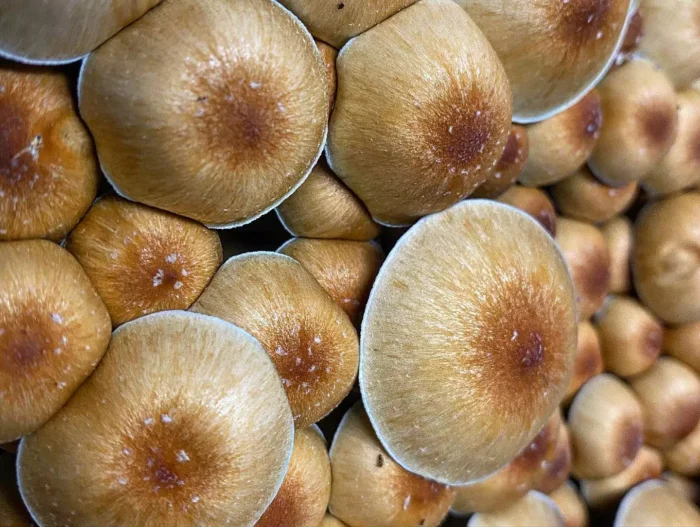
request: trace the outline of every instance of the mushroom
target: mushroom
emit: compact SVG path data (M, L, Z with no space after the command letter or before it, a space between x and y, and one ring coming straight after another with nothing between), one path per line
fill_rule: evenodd
M0 61L0 177L0 241L34 238L48 238L58 242L72 229L89 207L96 195L98 183L97 163L91 139L75 110L68 78L60 72L13 65ZM8 8L3 7L0 28L4 27ZM6 33L0 29L0 43Z
M639 374L649 369L657 360L661 352L663 341L663 328L659 321L643 306L631 297L619 296L608 297L605 304L595 317L595 321L600 339L602 355L606 370L622 377L628 377Z
M599 509L611 506L619 502L627 491L634 486L646 480L659 478L664 466L662 457L658 451L647 446L643 446L631 464L620 473L606 478L594 480L582 480L580 484L582 494L590 507Z
M644 188L650 195L660 195L673 193L693 186L700 182L700 91L691 89L677 94L678 116L678 128L675 141L667 154L662 160L642 182ZM700 23L700 10L698 10L698 19Z
M661 319L670 324L683 324L700 321L700 257L700 232L697 228L697 220L700 216L700 193L687 193L649 204L642 211L636 219L632 267L635 288L643 303Z
M199 296L211 279L223 260L221 243L216 233L193 221L115 197L106 197L97 201L67 239L66 248L74 255L85 270L106 305L115 326L156 311L187 309Z
M315 39L315 43L319 51L325 67L328 90L329 106L329 111L333 109L337 88L337 76L335 64L338 52L335 48L319 40Z
M628 19L634 11L631 0L474 0L456 0L470 15L492 44L503 63L513 91L513 121L521 123L541 121L565 110L577 102L600 81L614 61L617 51L623 42Z
M552 190L552 197L557 208L562 214L577 219L597 223L608 221L617 215L625 212L633 202L637 195L638 185L636 181L632 181L620 187L611 187L599 181L585 167L573 175L555 184Z
M532 187L547 185L560 181L573 174L583 166L593 150L599 136L603 118L600 97L596 90L592 90L570 108L547 119L527 127L530 146L529 156L519 180L524 185Z
M692 479L672 471L664 471L661 476L661 478L668 486L672 490L682 496L689 501L696 502L700 497L700 485Z
M374 284L364 316L361 334L360 384L367 413L384 447L401 466L425 477L450 485L462 485L478 480L504 466L529 444L542 428L565 394L573 366L577 331L574 294L566 266L551 237L528 215L501 203L483 200L467 200L441 213L422 219L399 240L384 264Z
M472 197L479 198L496 198L513 185L520 175L528 158L529 152L529 146L527 128L519 125L512 125L510 134L506 142L505 148L499 160L493 170L484 182L473 192Z
M553 236L556 234L556 213L554 205L548 195L540 189L526 187L515 184L498 197L498 201L515 207L527 213L534 218Z
M43 0L11 0L3 3L2 16L0 20L0 55L21 62L40 64L59 64L71 62L79 59L94 49L144 14L162 0L115 0L92 2L87 2L80 0L70 0L58 2L47 2Z
M39 525L251 525L265 511L282 483L290 459L293 441L293 420L280 380L261 345L241 329L212 317L176 311L148 315L118 327L99 367L55 417L21 443L18 460L18 480L24 501Z
M7 443L35 431L57 412L91 373L106 350L110 337L111 326L107 310L78 262L64 249L50 242L42 240L0 243L0 385L2 389L0 400L0 443Z
M379 236L380 228L372 219L363 203L330 171L324 162L319 162L313 169L308 178L294 194L277 207L276 212L282 224L288 232L294 236L327 239L343 239L361 241L367 241Z
M385 257L381 248L373 242L362 242L339 240L323 240L300 238L295 238L284 244L278 251L297 260L314 277L330 296L346 313L353 323L359 326L369 293Z
M619 50L615 60L615 66L619 66L632 59L640 44L644 36L644 19L639 9L635 6L634 12L630 19L625 35L623 43Z
M318 527L325 515L329 500L331 488L331 468L325 440L317 426L295 431L293 450L288 469L281 487L271 504L254 527L276 527L286 525L297 527Z
M690 366L695 370L696 374L700 374L700 322L697 322L671 328L665 328L664 335L663 348L664 352L685 363Z
M598 87L602 105L604 119L599 138L587 164L595 177L613 187L644 179L662 160L670 150L676 137L678 120L675 91L667 76L647 59L636 58L618 69L611 71Z
M345 415L335 435L330 451L330 456L333 476L329 509L334 516L353 527L437 527L446 516L454 498L454 489L408 472L393 460L377 439L362 405L358 401Z
M684 475L692 477L700 476L700 439L700 422L687 436L663 452L665 461L668 468Z
M638 485L628 492L622 501L616 515L613 527L656 527L663 526L686 527L697 527L700 523L700 511L696 506L673 491L669 485L657 480L651 480Z
M578 492L573 482L567 481L556 490L549 495L552 500L558 507L564 518L564 523L565 527L587 527L589 524L588 509L586 504Z
M490 44L465 12L451 0L421 0L349 42L340 52L337 60L338 92L330 124L326 154L331 168L367 206L375 221L388 226L410 225L421 217L445 209L469 195L486 180L501 156L511 129L511 93L504 70Z
M531 527L535 525L539 527L565 527L564 517L554 501L546 495L536 491L531 491L522 498L508 507L498 511L473 514L467 523L467 527Z
M569 477L571 471L572 461L572 453L570 441L570 435L566 426L563 422L560 427L557 441L554 449L549 452L541 464L538 476L536 478L534 489L544 493L549 494L561 486Z
M569 411L568 422L573 452L573 464L574 474L581 479L599 479L619 474L632 463L642 445L644 437L644 425L641 406L633 391L622 382L607 372L595 377L583 386L574 399Z
M34 527L34 524L23 502L18 489L16 477L15 460L15 456L7 453L4 453L0 455L0 524L4 527Z
M119 195L220 228L244 225L274 208L301 184L322 152L328 120L328 89L325 66L313 39L294 16L273 0L181 0L163 3L90 54L83 63L78 86L80 111L94 137L103 171ZM187 20L187 32L181 26Z
M594 326L588 321L579 322L578 331L577 348L574 363L573 373L563 401L567 403L571 401L581 387L590 379L603 372L604 367L601 351L601 344L598 332Z
M610 293L619 294L629 293L631 290L631 283L630 264L633 240L633 230L631 221L626 216L619 216L610 220L601 226L601 230L607 242L610 256L610 274L609 289Z
M567 263L576 292L580 320L585 320L591 317L602 305L609 291L610 277L610 252L604 237L599 229L590 224L566 218L559 218L556 225L556 240Z
M319 527L347 527L345 523L342 522L333 516L328 513L324 518Z
M340 306L333 301L319 283L295 260L285 255L267 252L245 253L231 258L219 270L191 310L220 318L233 323L252 334L263 346L277 368L288 396L297 428L303 428L320 420L338 405L350 391L356 378L359 357L358 336L352 323Z

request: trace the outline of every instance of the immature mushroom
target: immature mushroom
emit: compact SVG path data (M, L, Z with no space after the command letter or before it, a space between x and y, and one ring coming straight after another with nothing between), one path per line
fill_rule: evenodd
M486 39L466 13L450 0L422 0L355 38L340 51L337 62L338 94L331 120L326 154L331 168L363 201L376 221L391 226L409 225L422 216L444 209L466 197L485 181L501 156L511 128L511 94L503 67Z
M504 466L524 448L542 428L563 397L570 378L576 346L576 319L574 294L566 266L551 237L532 218L514 208L490 201L469 199L441 213L424 218L399 240L379 273L368 302L361 333L360 384L367 412L382 444L399 464L416 473L447 484L468 484Z
M646 308L630 297L619 296L609 298L596 316L595 321L600 339L603 361L607 370L622 377L628 377L639 374L650 368L657 360L661 352L663 341L663 326Z
M493 170L484 182L473 192L472 197L479 198L496 198L513 185L521 174L529 154L529 146L527 128L519 125L512 125L510 134L506 142L505 148L499 160Z
M541 527L565 527L564 517L558 507L548 496L536 491L530 491L527 495L508 507L498 511L473 514L467 523L467 527L530 527L534 526Z
M651 62L645 59L638 58L609 73L597 88L601 97L604 119L599 138L588 163L591 172L599 179L612 186L620 186L630 182L644 179L662 160L674 143L677 131L676 94L667 76Z
M0 399L0 443L10 442L35 431L60 409L93 370L105 351L110 338L111 326L107 310L80 265L67 251L48 241L33 240L28 241L0 243L0 384L2 392Z
M700 321L700 232L697 228L697 221L700 216L700 193L687 193L647 205L638 216L636 220L632 266L635 289L646 306L665 322L672 324L683 324Z
M335 435L330 451L331 466L333 475L329 508L332 514L352 527L437 527L446 516L454 499L454 490L448 487L409 472L394 461L379 442L362 405L359 401L345 415Z
M34 524L23 502L18 489L16 477L15 456L10 454L5 453L0 455L0 524L4 527L34 527Z
M258 339L272 359L280 375L289 399L296 426L302 428L318 421L336 407L350 391L356 378L359 356L357 332L342 308L333 301L319 283L295 260L282 254L259 252L239 255L228 260L220 269L192 308L193 311L215 316L236 324Z
M667 483L668 487L675 492L682 496L689 501L693 502L697 502L700 497L700 485L692 479L672 471L663 471L660 479Z
M277 206L301 184L321 153L328 122L328 88L324 63L312 37L295 17L273 0L179 0L162 4L93 52L84 61L79 82L80 111L95 139L103 171L116 190L125 197L218 227L230 227L247 223Z
M601 226L601 230L607 242L610 255L610 276L609 289L610 293L621 294L629 293L631 289L631 257L633 241L633 230L631 221L626 216L620 216L610 220Z
M592 90L576 104L570 108L543 121L527 127L530 146L529 156L519 180L524 185L532 187L551 184L561 180L574 173L582 167L592 152L598 139L603 118L600 97L596 90Z
M57 241L63 238L76 224L95 198L98 184L98 169L92 141L75 110L68 78L62 73L12 65L0 61L0 241L34 238L47 238ZM6 12L0 15L0 27L4 24ZM0 42L5 33L0 28Z
M345 523L342 522L333 516L328 513L324 518L319 527L347 527Z
M498 201L515 207L527 213L534 218L553 236L556 234L556 213L554 205L549 197L542 189L530 188L518 185L514 185L507 190L497 198Z
M222 262L222 245L216 233L193 221L118 198L106 197L97 201L67 239L66 247L77 259L87 273L107 307L115 326L153 312L176 309L187 309L198 298Z
M319 162L313 169L309 176L294 194L277 207L276 211L281 222L287 231L294 236L328 239L344 239L362 241L367 241L379 236L380 228L372 219L363 203L329 170L324 162Z
M295 238L284 244L278 251L297 260L314 277L330 296L346 313L353 323L359 326L369 293L385 257L381 248L376 243L338 240L326 240Z
M597 376L584 385L574 399L568 415L568 422L573 451L574 472L578 478L595 479L609 477L621 472L632 463L642 445L644 436L644 426L641 406L634 394L624 383L609 374L605 373Z
M700 523L700 510L693 504L676 493L666 484L657 480L651 480L636 486L624 497L617 512L613 527L657 527L662 526L685 527L697 527Z
M696 374L700 374L700 322L697 322L671 328L665 328L664 335L663 348L664 352L682 361L690 366L695 370Z
M273 501L259 520L255 523L255 527L276 527L287 525L294 527L318 527L325 515L329 500L331 488L331 469L325 440L320 430L313 426L308 428L295 431L294 446L288 469L283 482Z
M335 64L338 52L338 50L331 46L319 40L315 40L315 43L321 55L325 68L328 89L329 109L331 111L334 105L337 88L337 76Z
M574 363L573 374L566 392L564 399L565 402L569 402L586 382L593 377L603 372L603 360L601 352L601 344L598 332L594 326L588 321L579 322L578 331L577 348Z
M663 452L666 463L670 469L687 476L694 477L700 476L700 423L698 423L692 431L684 438Z
M589 523L588 513L588 509L586 504L571 481L568 481L549 495L552 500L558 507L564 518L564 523L565 527L587 527Z
M623 41L628 17L634 11L629 0L497 0L456 0L470 15L492 44L503 63L513 90L514 121L524 123L544 120L570 107L598 83L614 60L616 54Z
M275 368L258 342L239 328L212 317L176 311L151 314L117 328L102 363L62 410L38 431L22 440L18 461L19 484L23 498L33 516L42 525L137 525L250 525L260 517L280 487L291 456L294 430L290 409Z
M572 451L570 441L570 435L566 426L563 422L560 427L557 441L554 450L547 454L540 467L539 473L536 478L535 489L546 494L549 494L561 486L569 477L572 465Z

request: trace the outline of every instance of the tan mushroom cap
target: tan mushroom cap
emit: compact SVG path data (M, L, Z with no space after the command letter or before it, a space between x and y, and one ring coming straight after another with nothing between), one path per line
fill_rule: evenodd
M277 207L276 211L283 226L294 236L327 239L344 239L362 241L370 240L378 236L380 231L379 227L373 220L363 203L330 171L324 162L320 161L313 169L302 185L287 199Z
M505 72L490 44L465 12L451 0L421 0L356 38L341 50L337 60L338 93L330 124L327 151L330 167L367 206L375 221L392 226L408 225L425 215L445 209L472 193L488 176L500 158L511 128L511 94Z
M513 185L521 174L529 155L529 144L527 128L523 126L513 124L502 154L496 165L485 181L475 190L472 196L478 198L496 198Z
M700 321L697 322L665 329L663 347L664 352L682 361L690 366L695 370L696 374L700 374Z
M648 60L637 58L608 74L597 88L601 97L604 119L599 138L588 162L589 168L596 177L610 185L617 186L644 179L662 160L670 150L676 137L678 121L675 92L666 74Z
M337 74L335 64L338 52L338 50L322 41L315 39L315 43L319 51L325 67L328 90L329 110L332 110L334 105L337 88Z
M340 306L335 303L317 281L295 260L282 254L259 252L244 254L230 258L220 269L192 308L193 311L215 316L236 324L253 335L263 346L277 368L288 396L297 428L302 428L318 421L336 407L351 390L357 374L359 355L358 335L352 323Z
M579 322L578 331L577 348L574 363L573 374L563 400L567 402L571 400L582 386L591 378L603 372L604 367L599 334L595 327L588 321Z
M58 411L93 370L105 351L110 338L111 326L107 310L78 262L64 249L48 241L33 240L28 241L0 243L0 394L0 443L10 442L35 431Z
M588 508L572 482L568 481L550 494L550 497L555 503L564 517L564 523L565 527L585 527L589 526Z
M554 449L549 452L541 464L539 473L537 477L534 489L539 491L545 494L549 494L558 488L568 479L571 472L572 464L572 450L570 442L570 435L567 427L563 422L560 427L557 441Z
M367 411L381 441L393 458L408 470L447 484L466 484L486 476L508 463L535 437L562 399L571 375L576 345L576 319L574 294L566 266L551 237L531 217L513 208L494 201L468 200L422 220L404 235L389 255L376 280L367 305L361 335L360 383Z
M658 480L651 480L636 486L625 496L618 509L613 527L656 527L663 526L686 527L697 527L700 523L700 510L693 504L672 490L669 485Z
M700 231L697 227L700 216L700 194L694 192L673 197L647 205L638 216L636 222L632 266L635 289L646 306L665 322L672 324L682 324L700 321Z
M694 429L684 438L670 448L664 451L664 458L669 469L673 470L679 473L692 477L700 476L700 423L698 423Z
M0 55L22 62L41 64L60 64L77 60L94 49L156 5L161 0L100 0L94 1L72 0L53 1L39 0L9 0L3 3L3 12L0 18Z
M541 527L565 527L564 518L556 503L546 495L536 491L530 491L528 494L510 506L499 511L474 514L467 523L467 527L530 527L534 526Z
M342 522L333 516L328 513L324 518L319 527L347 527L345 523Z
M121 525L140 526L249 525L258 519L273 499L282 482L292 452L293 422L289 406L274 366L258 342L239 328L213 317L174 311L151 314L119 327L100 366L55 418L22 441L18 460L20 489L33 516L43 525Z
M107 197L97 201L67 239L66 248L74 255L85 270L108 308L114 325L118 325L144 315L159 311L189 308L212 278L222 261L222 246L217 234L196 222L161 211L113 197Z
M58 241L72 229L94 200L98 184L98 169L92 141L76 112L72 98L70 82L64 74L53 71L19 66L0 61L0 178L0 241L34 238L47 238ZM0 17L0 27L4 26L5 12Z
M333 479L331 489L330 512L335 516L352 527L437 527L446 516L454 498L454 490L450 488L407 471L394 461L382 446L375 434L361 403L358 402L346 413L335 435L330 452Z
M630 0L511 0L456 0L470 15L492 44L504 65L513 91L513 120L520 123L537 122L548 118L568 108L577 102L600 81L607 71L623 41L628 17L634 12Z
M0 524L4 527L34 527L34 524L23 502L19 492L16 477L15 456L7 453L0 454Z
M557 217L555 207L547 193L540 189L534 188L530 188L519 185L514 185L508 189L496 199L500 202L507 204L519 209L527 213L535 219L553 236L556 234L556 229Z
M610 276L609 289L610 293L620 294L629 293L631 290L631 258L633 239L633 229L631 221L626 216L620 216L612 219L601 226L601 231L606 239L608 245L610 257Z
M276 496L261 518L256 522L255 527L277 527L285 525L296 527L318 527L325 516L329 501L331 489L331 467L325 440L320 430L313 426L305 429L297 430L295 434L293 451L285 478Z
M532 187L551 184L570 176L582 167L592 152L598 139L603 119L600 97L596 90L592 90L572 107L545 120L527 127L530 146L529 156L519 180L521 184Z
M131 199L218 227L229 227L245 224L274 208L303 182L322 151L328 122L328 89L325 66L313 39L295 17L273 0L180 0L165 2L90 54L83 64L79 84L80 112L94 136L103 170L119 194Z

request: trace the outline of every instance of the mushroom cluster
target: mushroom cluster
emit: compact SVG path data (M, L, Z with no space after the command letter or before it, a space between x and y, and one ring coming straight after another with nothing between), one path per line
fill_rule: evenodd
M0 527L700 527L700 1L688 0L0 0L0 449Z

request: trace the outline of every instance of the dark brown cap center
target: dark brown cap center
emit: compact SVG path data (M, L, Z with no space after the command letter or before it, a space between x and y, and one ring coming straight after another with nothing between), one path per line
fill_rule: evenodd
M648 147L653 148L664 149L672 139L676 130L676 110L675 105L658 103L643 107L640 111L639 119L642 135Z

